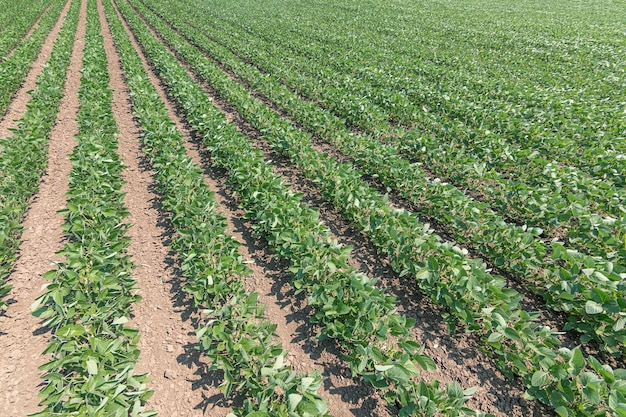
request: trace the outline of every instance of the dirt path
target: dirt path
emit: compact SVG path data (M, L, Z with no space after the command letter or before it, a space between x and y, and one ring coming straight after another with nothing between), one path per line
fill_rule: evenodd
M188 308L191 302L182 294L180 276L172 265L171 255L166 245L169 231L159 210L159 196L153 192L153 172L149 169L140 148L139 128L133 120L129 92L124 81L120 63L100 0L98 6L104 37L113 94L113 111L119 127L119 153L127 167L123 174L124 179L125 205L130 211L129 223L133 225L127 234L131 239L129 254L137 268L134 273L143 301L135 307L131 325L139 329L141 335L139 346L141 353L136 372L149 372L152 380L148 387L156 392L146 405L163 416L180 417L205 415L206 399L220 393L202 382L202 370L206 365L193 348L196 339ZM225 416L229 410L217 406L208 408L206 412Z
M62 248L62 232L63 216L56 212L66 205L65 195L68 189L68 177L71 167L68 157L76 143L73 137L79 132L75 120L79 105L78 98L86 21L86 2L83 1L65 89L65 95L61 102L57 123L51 133L48 169L42 180L39 193L35 196L23 222L24 229L19 257L8 281L14 286L10 295L10 306L6 316L1 318L2 330L0 337L0 384L3 388L3 393L0 397L0 409L9 416L23 416L38 410L38 394L41 373L37 368L47 360L41 353L47 345L47 337L41 328L39 320L31 315L30 308L36 297L43 292L41 288L45 282L40 276L52 268L51 261L61 260L55 253Z
M43 70L45 64L49 59L54 43L58 36L70 6L71 0L67 0L66 4L61 12L59 20L57 21L48 35L39 53L25 79L22 85L17 91L8 109L4 116L0 118L0 137L7 137L11 135L10 129L16 127L16 121L20 119L26 111L26 107L31 97L28 92L35 89L37 78ZM41 18L41 15L33 27L27 36L33 31Z
M259 291L259 301L267 305L266 314L269 319L278 325L277 333L283 345L290 352L287 359L296 371L310 372L316 369L321 370L327 378L325 386L320 389L320 394L329 404L330 412L336 416L385 416L389 414L381 407L373 413L375 407L354 388L355 383L349 376L349 371L337 355L324 352L324 348L309 349L315 337L305 314L293 314L292 306L293 300L285 302L275 290L276 284L284 284L281 279L278 283L274 280L283 275L284 266L274 261L273 257L264 244L253 238L250 226L244 224L243 213L237 206L224 181L223 173L213 169L204 159L198 146L189 139L186 145L187 151L191 158L205 170L205 181L212 190L217 190L216 196L220 213L226 217L228 224L228 232L241 243L240 252L245 259L252 262L248 265L254 272L246 281L248 291ZM146 63L145 57L142 56L145 68L169 110L170 116L176 123L178 128L190 139L191 134L176 113L176 107L171 104L160 82ZM299 337L301 327L309 328L306 336L308 344ZM346 392L353 392L352 396L347 400ZM364 391L369 392L368 386L360 386ZM133 42L136 48L140 51L137 43ZM366 402L369 407L363 407Z

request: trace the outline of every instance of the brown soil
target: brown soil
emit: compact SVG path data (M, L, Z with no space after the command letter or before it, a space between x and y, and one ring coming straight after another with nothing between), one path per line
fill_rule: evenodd
M37 368L47 361L42 354L47 344L47 336L38 319L31 315L30 306L43 291L41 287L45 282L41 276L53 267L51 262L61 260L55 253L62 248L62 230L63 216L56 212L65 206L65 195L68 189L67 179L72 165L68 158L75 144L74 136L78 131L75 120L78 109L78 93L86 18L86 1L82 6L65 89L65 95L61 102L57 123L51 132L48 169L41 182L38 194L34 198L23 222L24 229L19 257L9 281L14 287L9 296L10 305L6 315L0 318L2 325L0 336L0 384L3 388L3 394L0 398L0 409L9 416L23 416L38 410L38 396L41 372ZM54 39L49 36L43 49L49 50ZM68 11L67 5L62 15L62 20Z
M130 325L138 328L142 336L139 343L140 355L137 372L148 372L152 380L149 386L155 393L146 406L164 416L202 416L208 404L207 398L220 395L218 391L205 383L202 369L208 365L194 350L195 335L190 316L193 312L188 307L190 302L181 291L181 277L173 263L172 256L167 247L169 231L159 209L159 198L153 190L153 173L144 159L140 146L140 130L133 120L129 92L124 81L121 67L104 14L101 2L97 2L104 37L113 94L113 111L119 127L119 153L127 167L123 172L125 199L125 205L131 214L127 220L132 226L127 234L131 239L129 251L132 261L137 267L134 274L143 301L136 306ZM211 404L211 411L225 416L228 409Z

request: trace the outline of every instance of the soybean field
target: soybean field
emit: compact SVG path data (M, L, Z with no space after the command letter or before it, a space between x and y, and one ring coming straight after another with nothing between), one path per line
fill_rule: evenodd
M6 416L164 417L493 416L626 417L626 2L622 0L387 0L17 0L0 0L0 386L0 408Z

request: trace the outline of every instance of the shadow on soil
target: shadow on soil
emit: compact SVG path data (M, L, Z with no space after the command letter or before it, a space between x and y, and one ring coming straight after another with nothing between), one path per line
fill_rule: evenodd
M352 405L351 411L355 417L373 417L380 416L380 398L372 387L359 378L352 378L350 370L343 359L341 350L334 341L327 340L319 342L316 339L317 331L316 326L310 323L310 309L306 304L306 298L304 294L295 295L290 282L292 275L288 271L289 263L274 256L264 239L255 238L250 222L243 217L243 213L226 184L226 175L224 171L211 166L211 162L202 145L195 139L194 144L202 158L202 168L205 174L219 186L217 193L221 196L225 206L232 214L232 222L235 229L241 235L254 263L263 271L266 278L272 283L270 295L274 297L278 306L291 312L286 315L287 322L295 322L299 326L290 343L302 345L303 351L313 359L323 369L324 387L330 393L340 395L343 402ZM331 380L335 378L354 382L347 386L335 386Z
M551 409L536 401L527 401L520 396L525 391L522 382L518 379L508 379L496 370L496 365L481 349L482 343L478 335L459 330L450 334L444 318L446 310L433 304L431 300L420 291L415 281L409 277L400 277L391 267L385 256L378 254L377 250L367 237L348 222L327 202L323 200L315 184L304 176L288 159L275 152L265 142L258 145L275 168L289 183L293 184L294 191L305 194L301 201L320 210L320 218L338 239L341 244L352 246L352 258L355 266L362 272L378 280L378 285L396 298L400 313L416 320L415 329L419 329L420 338L416 340L427 347L436 346L440 348L435 352L427 349L426 353L433 357L440 368L448 360L453 361L459 368L467 370L479 380L478 386L483 390L481 397L476 399L474 408L479 408L488 402L500 413L508 415L517 415L542 417L555 415ZM466 389L467 382L460 374L458 381ZM512 392L520 393L514 396Z
M176 253L170 250L167 254L165 262L172 278L164 283L169 286L170 298L175 311L180 315L182 321L190 321L195 330L202 325L203 321L198 309L194 307L190 296L183 290L186 280L179 266ZM194 369L194 375L196 379L188 380L193 391L198 389L215 391L223 380L223 372L218 370L211 370L202 352L192 342L183 346L183 353L177 356L178 362L190 369ZM162 207L161 194L157 187L154 183L150 185L150 189L157 197L152 202L152 206L158 213L158 221L157 225L162 232L161 239L164 246L170 248L175 235L175 231L166 212ZM243 399L236 397L227 400L221 393L208 397L203 394L203 400L199 403L194 405L194 409L203 410L204 414L215 405L228 408L233 406L237 407L242 405ZM152 173L152 168L146 157L142 154L140 165L141 169Z

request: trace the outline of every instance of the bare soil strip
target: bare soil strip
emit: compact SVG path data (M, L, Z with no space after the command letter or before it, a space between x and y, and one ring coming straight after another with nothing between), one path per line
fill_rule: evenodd
M524 386L518 379L511 380L506 378L486 355L478 350L482 344L478 337L470 333L459 332L450 334L442 317L443 310L434 304L417 289L416 283L408 277L400 277L393 271L385 257L378 255L376 249L366 236L344 219L331 204L323 200L314 183L305 177L288 159L273 151L271 147L254 128L235 115L233 119L255 142L255 146L263 152L266 160L272 161L273 170L291 184L294 191L304 194L303 202L320 210L320 218L331 230L341 244L353 246L350 263L363 272L378 279L381 287L398 299L398 310L417 321L411 332L414 339L426 347L425 352L434 359L438 366L436 371L424 373L424 380L438 380L444 385L448 382L459 382L463 388L480 387L468 403L469 407L498 416L509 416L522 417L534 415L541 416L550 414L537 402L530 403L523 399Z
M328 402L330 412L335 416L389 416L387 410L377 401L372 401L372 391L368 385L353 381L349 370L337 352L329 354L328 350L336 349L331 342L319 347L314 341L314 331L308 322L306 312L297 311L293 309L294 300L287 300L279 293L285 288L289 286L283 272L287 267L276 261L264 243L253 237L250 225L243 218L243 211L238 208L225 183L224 173L212 168L201 150L202 146L197 143L193 144L190 139L186 145L188 155L205 170L205 183L213 190L217 190L216 199L220 208L220 213L226 217L230 234L241 243L240 252L245 259L252 261L248 266L254 271L246 281L248 291L258 291L260 302L266 304L266 316L278 325L277 333L282 343L290 352L286 360L297 371L310 372L316 369L322 370L326 379L325 385L320 389L320 395ZM144 65L170 113L170 118L176 122L178 128L188 137L192 136L167 96L163 86L153 72L131 34L131 39L142 57ZM298 300L296 304L302 304L303 300Z
M7 137L11 135L10 129L16 127L16 121L20 119L26 111L26 107L31 97L28 92L36 88L36 81L43 69L50 56L54 43L58 36L70 6L71 0L67 0L58 20L47 37L39 53L25 79L22 85L17 91L12 102L7 110L6 114L0 118L0 137ZM29 35L36 26L36 25L30 30ZM39 22L40 16L37 22Z
M128 251L137 268L134 273L143 301L134 308L133 326L139 329L141 335L139 346L141 352L137 372L149 372L152 380L149 387L156 392L146 405L163 416L180 417L204 416L210 412L225 415L230 410L217 406L207 408L207 399L221 394L203 381L202 369L208 366L193 347L196 340L188 306L192 303L181 290L182 284L175 268L171 267L172 259L165 241L169 232L159 211L159 197L153 190L153 173L142 156L139 129L133 120L129 93L124 81L121 66L103 10L102 3L98 1L98 6L107 55L113 93L113 111L119 127L119 153L127 167L122 174L126 182L122 188L126 193L125 204L130 213L128 220L132 226L126 234L132 239Z
M75 120L79 105L78 94L86 21L86 1L83 0L65 88L65 95L61 102L57 123L51 133L48 169L42 180L38 194L34 197L31 206L24 219L21 249L14 271L8 279L14 287L11 292L11 304L6 316L2 318L2 331L0 335L0 384L3 388L3 394L0 398L0 407L5 415L21 416L38 411L38 394L41 373L37 368L47 360L42 354L47 345L47 339L38 319L31 315L30 308L36 297L42 294L43 274L52 268L51 261L61 260L55 253L62 249L62 232L63 216L56 212L66 206L67 181L71 166L68 156L75 145L74 135L79 132Z

